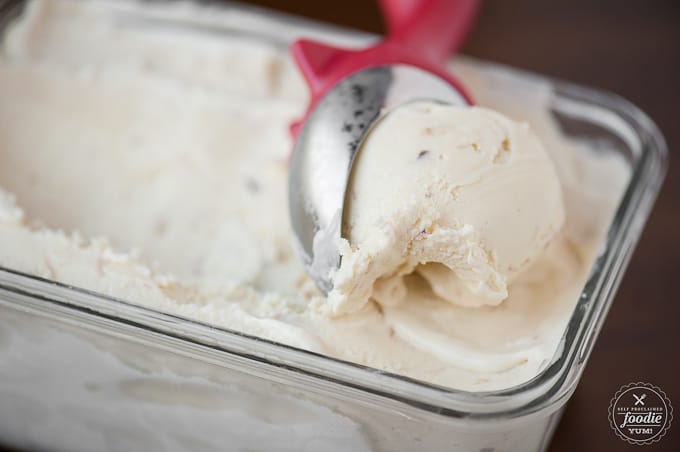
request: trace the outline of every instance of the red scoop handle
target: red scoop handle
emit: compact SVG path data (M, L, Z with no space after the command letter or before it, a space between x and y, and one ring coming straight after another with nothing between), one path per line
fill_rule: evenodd
M458 49L473 23L480 0L378 0L388 28L388 35L382 42L363 50L350 50L337 48L305 39L296 40L291 47L291 52L310 89L311 97L309 112L320 98L334 85L352 73L371 67L387 65L403 64L415 66L436 74L448 82L471 103L470 98L459 84L446 70L445 65L450 53ZM295 136L300 123L290 127Z
M382 11L388 30L388 36L386 40L401 46L404 50L413 53L420 54L434 64L441 65L445 64L450 54L458 50L471 27L478 7L478 0L379 0Z

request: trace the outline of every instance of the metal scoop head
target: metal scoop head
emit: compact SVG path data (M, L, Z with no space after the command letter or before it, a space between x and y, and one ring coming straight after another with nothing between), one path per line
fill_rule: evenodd
M470 97L443 67L452 49L463 36L476 10L476 0L425 0L421 1L383 0L381 4L391 30L390 36L382 42L365 50L356 51L344 50L305 40L296 41L292 48L293 55L310 88L312 100L304 120L291 128L296 138L290 166L289 185L289 206L291 222L298 250L306 270L322 292L327 293L333 288L332 274L340 265L339 245L343 230L343 210L353 162L365 138L379 121L394 108L413 101L426 100L459 105L471 105ZM413 9L404 9L407 2Z

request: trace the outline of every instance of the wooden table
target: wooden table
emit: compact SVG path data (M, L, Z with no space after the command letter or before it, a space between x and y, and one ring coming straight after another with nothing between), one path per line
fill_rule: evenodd
M665 185L625 277L582 379L568 407L550 448L550 452L631 451L680 451L680 298L674 291L680 292L680 166L675 160L680 152L680 2L673 0L495 0L484 4L477 26L464 49L465 53L615 92L637 104L657 122L667 139L672 161ZM667 436L653 446L630 446L616 437L608 425L607 410L610 399L621 385L640 380L651 382L664 389L675 406L676 418ZM379 33L382 29L377 7L369 0L345 0L333 2L314 0L257 0L253 3Z

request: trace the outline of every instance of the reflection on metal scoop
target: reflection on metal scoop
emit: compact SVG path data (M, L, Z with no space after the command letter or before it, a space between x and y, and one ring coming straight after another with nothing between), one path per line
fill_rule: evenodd
M417 100L426 100L459 105L471 105L470 99L443 67L451 51L460 43L476 11L477 0L380 0L390 31L388 38L373 47L358 51L341 50L304 40L294 42L292 52L310 88L312 99L304 121L291 127L297 136L291 162L289 181L289 205L292 227L305 268L320 290L327 294L332 288L332 272L340 266L339 240L342 235L343 211L348 183L354 158L370 128L395 107Z

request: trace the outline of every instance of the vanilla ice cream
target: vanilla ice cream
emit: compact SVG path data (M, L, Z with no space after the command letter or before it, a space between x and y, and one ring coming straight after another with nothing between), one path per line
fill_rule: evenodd
M211 24L253 19L181 2L34 0L7 32L0 53L0 266L102 293L155 309L401 375L462 390L481 391L512 387L536 376L554 356L630 173L624 160L601 145L567 139L550 113L551 85L510 75L462 60L451 65L480 107L466 110L417 103L394 111L369 137L352 178L352 194L346 226L350 239L336 289L329 301L318 292L293 251L286 199L288 162L292 144L287 126L305 111L307 90L284 48L256 33L219 33ZM186 16L205 28L181 25Z
M564 220L564 209L559 179L546 150L526 123L517 123L496 112L484 108L442 105L431 102L416 102L398 108L375 126L368 136L354 164L350 183L341 268L334 276L334 288L328 299L336 313L359 309L372 297L383 305L399 303L408 295L402 278L415 270L428 281L435 295L452 303L465 306L496 305L508 297L508 283L545 249L560 229Z

